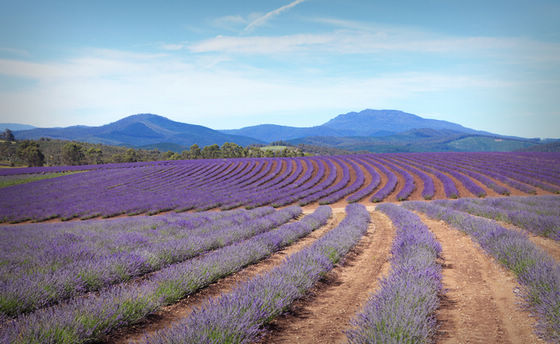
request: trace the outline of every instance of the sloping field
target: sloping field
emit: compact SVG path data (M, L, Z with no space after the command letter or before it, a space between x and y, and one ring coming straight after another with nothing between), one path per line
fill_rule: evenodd
M560 193L560 154L550 153L423 153L419 154L375 154L323 157L169 161L75 167L68 167L69 170L86 170L86 172L26 183L3 188L0 200L0 219L4 222L43 221L58 218L64 220L76 218L112 217L120 215L153 214L172 210L177 211L220 209L224 210L242 207L251 208L269 205L279 207L295 204L314 207L319 204L332 204L337 207L356 202L366 205L376 202L393 202L410 200L517 195L538 195ZM0 177L18 173L62 172L64 167L0 170Z
M558 155L550 154L399 154L281 159L242 159L211 161L184 161L121 165L3 188L1 201L12 210L1 209L6 222L52 219L37 223L3 224L0 228L0 343L505 343L560 343L560 208ZM82 221L59 221L63 219L90 218Z

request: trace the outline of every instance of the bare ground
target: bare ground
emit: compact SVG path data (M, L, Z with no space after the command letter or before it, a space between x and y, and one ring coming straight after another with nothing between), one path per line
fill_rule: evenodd
M344 212L333 212L333 217L329 220L328 224L316 230L309 235L284 249L275 253L267 258L258 263L249 266L236 273L221 279L196 293L185 298L177 303L164 307L155 314L148 317L148 319L134 326L117 331L110 336L106 342L111 344L122 343L134 343L159 330L169 327L174 323L188 316L195 308L204 304L208 299L233 290L238 284L246 281L261 273L268 271L281 264L287 256L299 251L313 242L336 226L341 221L345 214Z
M514 274L496 263L493 258L485 254L480 247L471 240L469 236L449 226L442 221L431 220L423 214L419 214L423 222L428 226L442 246L443 266L443 284L447 292L443 298L441 307L437 312L437 318L440 325L439 332L436 339L438 343L544 343L533 332L534 322L527 311L522 309L520 305L522 299L518 296L519 288Z
M263 338L262 343L341 343L345 341L344 330L348 329L351 318L362 308L372 292L377 289L379 278L388 273L389 267L390 248L395 234L391 221L384 214L374 211L372 215L372 222L366 234L359 243L347 256L343 264L336 267L315 287L307 298L295 302L288 313L274 320L269 328L270 332Z

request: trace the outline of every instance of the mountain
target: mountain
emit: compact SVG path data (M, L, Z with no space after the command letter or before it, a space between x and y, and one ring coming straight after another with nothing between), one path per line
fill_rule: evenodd
M532 152L560 152L560 140L553 140L550 142L546 142L536 145L520 149L517 151Z
M320 126L310 127L296 127L268 124L263 124L254 126L246 127L239 129L225 130L221 130L221 132L229 134L251 137L265 142L282 141L298 138L305 137L322 135L329 136L348 136L352 134L351 130L347 132Z
M307 137L286 141L295 145L302 144L324 146L339 149L353 151L364 151L378 153L405 152L431 152L454 151L511 151L528 148L539 144L539 139L528 139L488 134L467 133L448 129L432 129L423 128L409 130L404 132L382 137L363 137L359 136L349 137Z
M178 150L187 148L195 143L202 147L213 144L221 145L226 142L233 142L243 146L253 144L262 143L262 141L248 137L227 134L202 126L176 122L155 114L139 114L126 117L118 121L105 125L96 127L84 126L74 126L63 128L39 128L14 132L16 139L37 139L44 137L66 140L74 140L95 143L136 147L174 147Z
M98 127L82 126L75 126L63 128L40 128L13 131L16 139L38 139L42 137L151 149L156 148L163 152L169 150L180 152L195 143L202 147L213 144L221 145L226 142L233 142L240 145L260 144L276 141L285 141L291 144L328 147L333 151L406 152L437 151L508 151L528 149L544 142L540 140L505 136L467 128L455 123L425 118L412 114L396 110L367 110L339 115L321 125L312 127L295 127L265 124L238 129L217 131L203 126L176 122L161 116L150 114L141 114L129 116L115 122ZM547 150L556 148L552 145L541 148Z
M299 138L316 136L345 137L357 136L368 137L383 137L410 130L423 128L441 130L452 130L458 132L474 134L493 134L464 127L454 123L440 120L426 119L416 115L396 110L377 110L368 109L358 112L351 112L339 115L320 126L310 127L295 127L265 124L230 130L222 130L222 132L230 134L247 136L266 142L291 140Z
M22 124L14 123L0 123L0 131L4 131L6 129L10 129L11 131L22 130L27 130L37 128L31 125Z

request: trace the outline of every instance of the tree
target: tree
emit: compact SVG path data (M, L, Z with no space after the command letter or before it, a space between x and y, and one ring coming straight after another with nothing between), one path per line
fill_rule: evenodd
M139 161L139 158L137 152L133 148L129 148L125 153L124 155L123 162L135 162Z
M0 134L0 139L11 142L15 141L15 138L11 130L9 129L5 129L4 133Z
M89 163L94 164L103 164L103 153L101 149L92 147L86 151L86 155L89 162Z
M85 158L83 147L79 144L72 142L65 144L62 150L62 159L65 164L70 165L79 165L83 163Z
M227 142L222 145L221 150L221 154L223 158L239 158L244 156L244 148L234 143L228 142Z
M199 159L202 157L200 148L197 144L193 144L190 148L189 153L191 159Z
M201 152L203 158L208 159L215 159L220 158L221 154L220 147L216 144L212 144L214 145L206 146L204 147Z
M44 156L42 152L41 152L37 143L32 141L26 140L19 146L17 154L23 160L30 166L43 166L44 162Z

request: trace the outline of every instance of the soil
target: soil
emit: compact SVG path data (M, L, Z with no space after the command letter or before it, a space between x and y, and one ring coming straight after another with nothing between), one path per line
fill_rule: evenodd
M328 224L320 228L293 244L257 263L249 266L236 273L221 279L196 293L187 297L180 301L172 305L166 306L154 314L149 316L146 320L138 324L115 332L105 342L113 344L120 343L132 343L137 342L159 330L169 327L181 319L186 317L196 308L204 304L208 299L233 290L238 284L246 281L261 273L268 271L281 264L287 256L299 251L313 242L336 226L344 217L345 212L333 212L333 217L329 220Z
M372 212L372 222L366 234L354 249L347 256L344 262L331 271L310 293L306 298L295 302L288 313L275 319L269 327L269 331L260 342L265 343L344 343L346 338L344 333L349 327L350 321L363 307L371 295L378 287L379 278L387 274L390 267L390 250L395 233L394 229L389 218L379 212Z
M443 286L447 291L442 299L442 303L437 313L437 319L440 325L436 338L436 342L441 343L545 343L533 333L534 322L529 313L521 308L520 290L513 273L507 270L495 262L493 258L485 254L479 246L471 240L469 236L456 229L450 227L442 221L431 220L424 215L419 214L423 222L428 226L442 246L443 270Z

